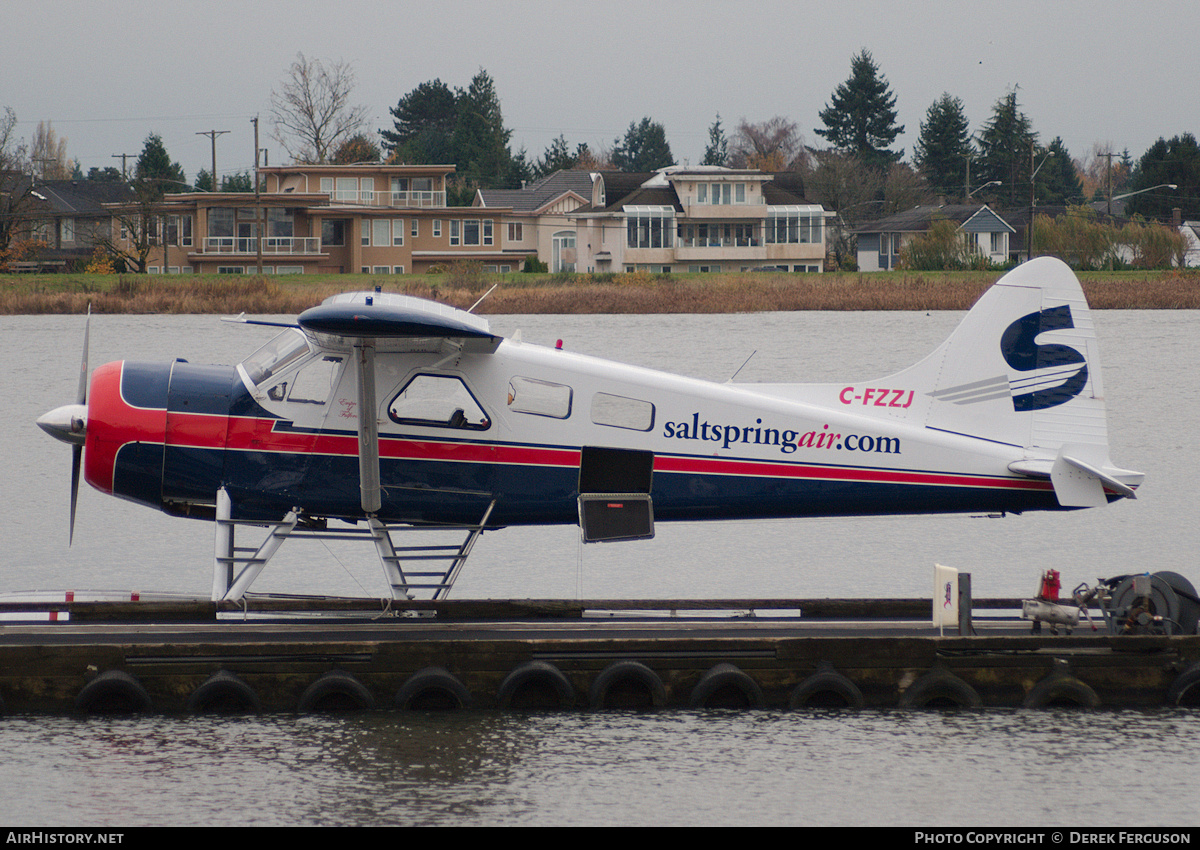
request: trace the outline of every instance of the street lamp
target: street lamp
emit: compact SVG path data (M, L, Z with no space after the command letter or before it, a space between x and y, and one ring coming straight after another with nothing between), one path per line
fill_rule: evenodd
M972 190L966 195L967 199L977 192L983 189L993 185L1002 185L1002 181L998 180L993 180L978 187L974 190Z
M1127 192L1123 194L1115 194L1109 198L1109 215L1112 215L1112 202L1126 198L1131 198L1137 194L1144 192L1152 192L1158 188L1170 188L1173 192L1179 186L1173 182L1161 182L1156 186L1151 186L1147 188L1140 188L1135 192Z
M1124 199L1136 195L1162 188L1168 188L1175 191L1179 186L1176 184L1158 184L1158 185L1139 190L1129 193L1114 196L1109 200L1111 201Z

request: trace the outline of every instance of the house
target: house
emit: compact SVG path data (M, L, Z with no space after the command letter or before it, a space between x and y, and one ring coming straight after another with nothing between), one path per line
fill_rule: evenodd
M596 272L648 270L654 272L720 272L769 268L788 271L819 272L825 267L825 210L805 200L800 175L792 173L767 173L752 169L732 169L714 166L671 166L649 174L593 172L590 200L567 215L575 224L576 267L579 271Z
M445 183L454 165L393 165L368 163L351 165L290 165L259 168L260 193L189 193L170 195L154 206L158 232L167 234L148 259L149 271L212 273L297 273L421 273L465 260L481 263L486 271L517 271L524 255L506 251L502 221L510 211L504 208L447 207Z
M901 250L908 241L927 233L935 222L945 220L955 222L973 250L997 264L1009 262L1010 242L1016 229L987 206L966 204L962 205L921 205L883 219L861 225L853 230L858 239L858 267L860 271L890 270L898 266Z
M1185 266L1191 268L1200 267L1200 221L1182 221L1178 228L1187 241L1188 245L1184 262Z
M476 192L473 206L493 209L510 210L503 224L505 232L504 251L523 261L525 256L533 254L543 261L551 272L575 272L577 267L575 224L569 214L590 202L597 173L573 170L560 170L518 190L481 189Z
M127 183L80 180L39 180L27 187L26 203L22 204L21 215L26 221L19 236L39 242L23 265L44 269L67 270L84 266L92 257L97 247L105 243L112 228L112 214L107 204L128 202L134 196Z

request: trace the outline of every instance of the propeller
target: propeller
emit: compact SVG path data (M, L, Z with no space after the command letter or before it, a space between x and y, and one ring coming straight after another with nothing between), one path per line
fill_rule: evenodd
M37 423L47 434L72 445L72 473L70 507L69 546L73 541L73 536L87 423L88 355L90 328L90 309L89 305L85 327L82 358L75 404L64 405L49 412L38 418Z

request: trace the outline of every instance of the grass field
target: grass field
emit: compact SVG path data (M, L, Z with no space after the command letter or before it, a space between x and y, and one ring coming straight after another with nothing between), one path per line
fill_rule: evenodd
M475 310L481 314L708 313L813 310L966 310L1000 274L988 272L895 272L814 274L756 273L653 275L642 272L601 275L495 274L451 272L444 274L383 276L377 275L233 276L213 275L0 275L0 314L84 313L89 307L95 313L296 314L335 293L375 288L429 298L461 308L469 308L495 284L495 289ZM1093 309L1200 309L1200 270L1088 272L1079 275Z

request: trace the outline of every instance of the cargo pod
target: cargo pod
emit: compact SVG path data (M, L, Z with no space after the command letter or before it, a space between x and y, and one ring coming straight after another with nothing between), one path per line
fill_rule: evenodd
M645 539L654 537L651 491L654 452L624 449L584 446L581 451L579 494L579 519L584 542L594 542Z

